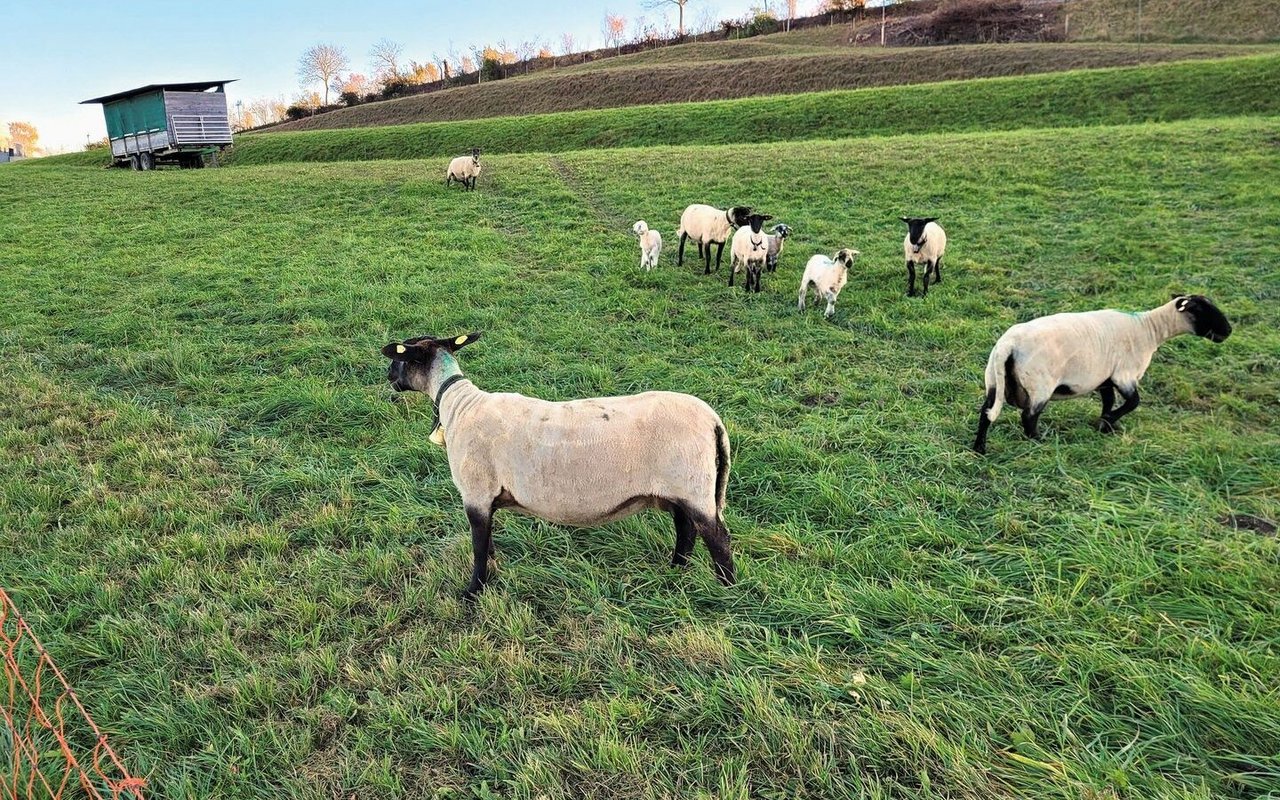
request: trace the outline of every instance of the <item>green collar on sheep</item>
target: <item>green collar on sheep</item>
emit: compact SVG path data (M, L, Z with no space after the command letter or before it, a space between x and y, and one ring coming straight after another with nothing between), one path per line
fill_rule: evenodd
M436 445L445 446L445 436L440 413L440 405L447 389L465 377L462 373L458 364L448 352L441 354L439 362L439 371L442 375L442 379L433 399L434 423L429 439Z

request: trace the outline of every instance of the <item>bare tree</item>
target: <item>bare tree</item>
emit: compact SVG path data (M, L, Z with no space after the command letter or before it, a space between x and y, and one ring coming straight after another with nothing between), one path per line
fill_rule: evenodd
M787 18L786 31L790 32L792 23L796 16L798 9L798 0L786 0L787 12Z
M575 53L575 38L573 34L567 32L562 34L561 33L560 44L561 55L567 56Z
M349 61L343 49L331 44L318 44L305 51L299 63L298 74L302 87L319 82L324 86L323 104L328 106L328 96L330 84L339 74L347 69Z
M678 7L678 26L677 31L679 36L683 37L685 34L684 18L685 10L689 0L646 0L643 5L644 8L651 9L661 9L668 5L674 5Z
M602 32L606 46L615 46L620 53L620 48L626 29L626 19L621 15L606 11L602 24Z
M399 60L403 52L403 46L384 37L374 44L369 53L373 75L384 83L393 81L400 76Z

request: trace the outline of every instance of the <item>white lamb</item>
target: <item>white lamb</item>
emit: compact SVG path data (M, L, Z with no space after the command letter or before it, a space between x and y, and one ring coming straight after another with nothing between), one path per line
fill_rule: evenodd
M1111 310L1055 314L1012 326L999 339L990 354L985 373L986 394L980 414L974 450L985 454L988 427L996 420L1005 401L1022 409L1022 424L1027 437L1038 438L1038 420L1047 402L1099 392L1103 404L1099 430L1113 432L1117 421L1139 404L1138 385L1158 347L1169 339L1189 332L1219 343L1231 335L1231 325L1223 313L1206 297L1177 295L1167 304L1146 312L1130 313ZM1113 411L1116 392L1125 402Z
M927 296L931 271L937 284L941 282L940 265L946 246L947 238L945 232L936 222L936 218L917 218L899 217L908 227L908 233L904 240L904 251L909 278L908 296L915 296L915 264L925 264L921 296Z
M470 156L462 156L452 159L447 169L446 176L446 188L455 180L459 181L467 190L474 190L476 186L476 180L481 171L480 154L480 148L473 148Z
M772 216L753 213L747 217L747 223L738 229L733 236L731 250L731 268L728 284L731 288L734 284L734 276L741 268L746 270L745 290L759 292L761 274L766 264L769 251L769 236L762 231L763 222L769 220Z
M828 302L823 316L829 320L834 314L836 300L847 281L848 273L860 251L846 248L839 251L831 258L821 254L812 256L807 263L800 284L798 308L801 312L805 309L808 291L811 285L817 295Z
M474 333L451 338L419 337L385 346L381 351L391 362L387 378L396 391L420 391L433 399L438 421L432 440L445 445L452 478L460 493L472 532L473 574L464 596L471 597L485 588L492 545L492 516L497 509L508 509L567 526L596 526L653 507L673 514L676 532L672 565L685 565L699 536L711 552L714 573L725 586L735 582L729 535L723 516L730 463L729 441L721 418L703 401L690 395L662 391L555 403L511 393L486 393L464 378L453 353L480 337Z
M644 220L639 220L633 226L633 230L639 241L641 251L640 266L647 271L653 267L657 266L662 247L662 237L658 231L650 229Z
M699 258L705 257L705 267L704 274L711 274L711 244L718 245L716 256L716 269L720 268L724 246L731 236L734 229L746 224L747 219L751 212L750 207L732 207L726 211L712 206L701 204L694 204L687 207L683 212L677 234L680 240L677 265L682 266L685 243L687 239L693 239L698 245Z

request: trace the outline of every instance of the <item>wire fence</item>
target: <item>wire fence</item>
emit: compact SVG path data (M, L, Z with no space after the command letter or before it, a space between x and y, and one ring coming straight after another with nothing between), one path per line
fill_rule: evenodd
M130 774L6 591L0 587L0 652L3 658L4 687L8 690L0 702L0 715L4 723L0 733L0 798L20 800L86 797L96 800L143 800L146 781Z

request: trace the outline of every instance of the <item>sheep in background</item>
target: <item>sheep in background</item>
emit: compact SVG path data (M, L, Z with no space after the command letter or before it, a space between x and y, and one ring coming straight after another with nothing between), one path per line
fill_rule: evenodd
M1225 315L1206 297L1177 295L1168 303L1145 313L1128 313L1111 310L1055 314L1012 326L999 338L989 356L985 376L986 396L982 405L974 451L985 454L988 429L1006 401L1022 409L1022 424L1027 437L1038 438L1038 419L1048 401L1100 392L1103 410L1098 427L1101 432L1113 432L1119 419L1132 411L1139 403L1138 384L1159 345L1171 338L1190 332L1220 344L1233 330ZM1119 408L1112 410L1117 392L1125 401Z
M488 577L488 558L492 551L492 520L495 510L508 509L559 524L585 527L600 525L654 507L673 514L676 534L672 565L685 566L699 536L712 554L714 575L726 586L735 582L730 537L723 518L730 464L730 445L723 422L711 407L692 395L666 392L554 402L508 393L485 393L464 377L454 356L458 349L479 339L479 332L451 338L420 337L386 345L381 352L391 360L387 378L396 391L420 391L433 399L437 415L438 442L446 445L450 474L461 495L472 533L473 573L464 596L470 598L483 590Z
M705 257L705 265L704 274L711 274L711 244L717 244L716 269L720 268L724 246L731 236L734 229L746 224L747 219L751 212L751 207L732 207L726 211L705 204L694 204L687 207L683 212L677 234L680 240L678 255L678 266L682 266L685 243L687 239L693 239L698 245L699 258Z
M768 272L776 272L779 257L783 251L785 239L792 233L791 228L783 223L774 226L768 238L769 251L766 260L766 268Z
M639 241L641 251L640 266L647 271L657 265L662 247L662 237L658 231L650 229L644 220L639 220L633 226L633 230Z
M811 286L819 298L825 298L827 302L824 317L829 319L833 316L836 301L840 292L847 282L847 275L860 251L846 248L837 252L833 258L820 254L812 256L807 263L800 284L798 308L804 312L808 291Z
M945 232L936 222L936 218L917 218L899 217L908 227L908 233L904 240L904 251L909 278L908 296L915 296L915 264L925 264L921 296L927 296L931 271L935 277L935 283L941 283L940 265L947 241Z
M481 149L477 147L472 149L471 156L462 156L452 159L447 169L446 178L446 188L448 188L454 180L458 181L466 188L473 191L476 186L476 180L481 170L480 157Z
M746 291L760 292L760 276L766 262L769 249L768 242L768 235L762 232L763 222L772 219L771 215L752 213L747 219L747 224L741 227L734 233L731 249L731 269L728 284L731 288L734 284L734 276L740 267L746 269L746 280L744 286Z

